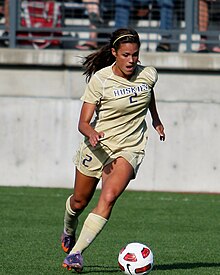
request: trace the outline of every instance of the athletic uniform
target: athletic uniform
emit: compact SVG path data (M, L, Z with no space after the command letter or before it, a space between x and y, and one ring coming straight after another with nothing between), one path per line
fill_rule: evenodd
M134 178L143 159L147 138L147 127L145 119L151 98L151 94L158 77L156 69L152 67L145 67L137 64L134 74L130 80L121 77L114 74L112 70L112 66L105 67L94 74L87 86L84 94L81 99L85 102L96 105L96 115L90 125L98 132L104 132L104 136L95 148L91 146L87 136L81 144L75 160L75 164L80 172L88 176L100 178L102 173L103 167L120 156L126 159L134 167Z

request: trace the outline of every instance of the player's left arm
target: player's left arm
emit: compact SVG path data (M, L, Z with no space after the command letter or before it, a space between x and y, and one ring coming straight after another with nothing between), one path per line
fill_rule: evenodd
M159 117L157 110L155 98L153 88L152 90L151 101L149 107L150 112L152 119L152 124L155 129L158 133L160 137L160 140L163 141L165 140L165 136L164 127Z

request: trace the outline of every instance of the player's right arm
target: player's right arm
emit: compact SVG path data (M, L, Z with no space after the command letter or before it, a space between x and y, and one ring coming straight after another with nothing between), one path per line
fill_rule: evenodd
M100 138L104 137L104 133L95 131L90 124L90 122L92 118L96 108L96 106L97 105L85 102L84 102L82 106L80 117L79 121L78 126L79 131L85 136L88 137L90 144L94 147L96 146L99 141Z

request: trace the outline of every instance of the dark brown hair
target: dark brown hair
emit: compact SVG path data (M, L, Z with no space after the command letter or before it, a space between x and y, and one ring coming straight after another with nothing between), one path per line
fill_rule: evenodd
M83 65L85 69L84 75L86 75L86 79L88 83L90 79L93 74L99 70L105 67L109 66L113 64L116 58L112 55L111 48L114 48L117 52L120 47L121 43L137 43L139 48L140 48L140 41L138 33L135 30L131 29L118 29L111 34L110 40L107 44L103 46L97 51L91 54L84 58Z

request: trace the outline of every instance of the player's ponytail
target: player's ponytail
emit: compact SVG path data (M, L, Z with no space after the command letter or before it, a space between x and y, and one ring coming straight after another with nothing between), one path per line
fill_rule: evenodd
M84 58L83 65L85 67L85 71L84 73L86 76L87 83L88 82L93 74L99 70L103 68L111 65L115 62L115 58L112 54L111 49L113 48L117 51L119 48L121 43L137 43L139 48L140 48L140 42L138 34L135 30L131 29L118 29L112 33L109 43L103 46L97 51L91 54Z
M108 44L103 46L97 51L91 54L86 57L83 63L83 65L86 69L84 73L86 76L86 78L87 82L88 82L93 74L99 70L107 66L109 66L115 61L115 57L111 54L111 48L109 42Z

